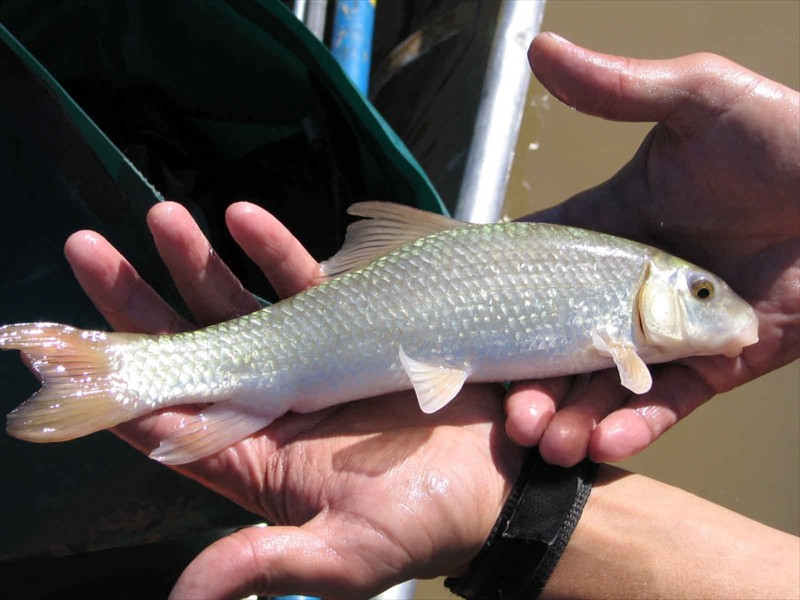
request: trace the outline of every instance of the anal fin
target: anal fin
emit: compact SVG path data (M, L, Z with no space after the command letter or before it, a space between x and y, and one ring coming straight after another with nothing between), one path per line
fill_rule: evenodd
M469 375L468 371L464 369L434 365L415 360L407 356L400 346L399 353L401 362L412 383L421 409L424 413L429 414L436 412L447 404L458 394Z
M242 440L270 424L277 417L255 413L249 407L238 405L231 401L221 401L207 408L199 415L188 422L171 436L161 442L159 446L150 453L150 458L166 464L175 465L189 463L213 455Z
M603 354L610 356L613 360L618 370L622 385L636 394L644 394L652 388L652 376L646 364L638 354L633 343L615 339L606 331L597 330L592 333L592 339L594 348Z

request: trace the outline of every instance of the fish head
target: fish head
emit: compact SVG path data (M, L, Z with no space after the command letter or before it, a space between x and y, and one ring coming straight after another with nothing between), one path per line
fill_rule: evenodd
M690 263L665 254L658 254L651 259L639 293L638 304L639 316L642 332L648 345L671 357L698 355L724 355L730 357L738 356L744 347L754 344L758 341L758 318L753 307L740 297L719 277Z

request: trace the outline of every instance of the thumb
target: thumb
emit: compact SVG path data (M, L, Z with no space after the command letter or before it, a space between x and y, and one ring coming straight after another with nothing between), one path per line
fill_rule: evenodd
M253 594L270 596L300 593L318 596L326 596L353 593L352 584L354 578L349 576L347 565L324 538L307 527L269 527L244 528L214 543L198 555L182 573L170 594L170 598L184 600L218 598L238 599Z
M667 60L643 60L598 53L576 45L550 32L536 36L527 52L533 73L553 95L566 104L582 112L613 120L662 122L679 133L690 134L711 118L715 118L762 78L725 58L707 53L700 53ZM714 80L716 85L709 85L709 80Z

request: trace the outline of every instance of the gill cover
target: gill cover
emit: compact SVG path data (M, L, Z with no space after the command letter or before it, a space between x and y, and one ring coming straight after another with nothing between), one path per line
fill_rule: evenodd
M683 315L683 307L682 296L685 292L680 269L667 267L652 259L648 265L642 286L639 293L638 303L639 315L645 339L649 344L659 347L668 347L677 345L685 340L686 333Z

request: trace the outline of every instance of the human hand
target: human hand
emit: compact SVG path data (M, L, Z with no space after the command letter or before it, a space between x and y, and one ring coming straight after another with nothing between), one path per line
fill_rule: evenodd
M574 45L551 34L542 34L533 41L528 54L534 74L554 96L580 111L612 120L658 122L632 160L608 181L528 219L584 227L650 243L717 273L756 308L760 322L760 341L737 358L697 357L652 367L654 384L649 394L633 396L619 385L615 371L594 374L588 382L563 379L515 384L507 399L507 431L519 444L537 445L546 461L561 465L573 465L587 455L597 462L621 460L645 448L663 432L708 399L796 359L800 353L800 159L800 100L797 92L714 55L698 54L670 60L646 61L599 54Z
M242 597L252 593L275 595L298 592L327 597L367 597L408 578L460 574L484 544L522 464L525 450L513 444L503 432L502 392L497 386L466 386L457 401L433 415L422 414L411 392L346 404L311 414L287 414L259 433L214 456L176 468L277 526L246 528L209 546L188 566L172 592L177 598ZM207 325L258 309L258 304L218 258L186 210L174 203L164 203L153 207L147 219L159 251L198 324ZM182 319L138 276L132 266L103 238L94 232L78 232L69 238L64 251L81 285L110 324L121 331L158 333L189 329L195 326ZM311 284L319 274L319 265L278 221L254 205L239 203L230 207L226 216L230 232L282 296L294 294ZM146 453L199 409L183 406L126 423L114 431Z

